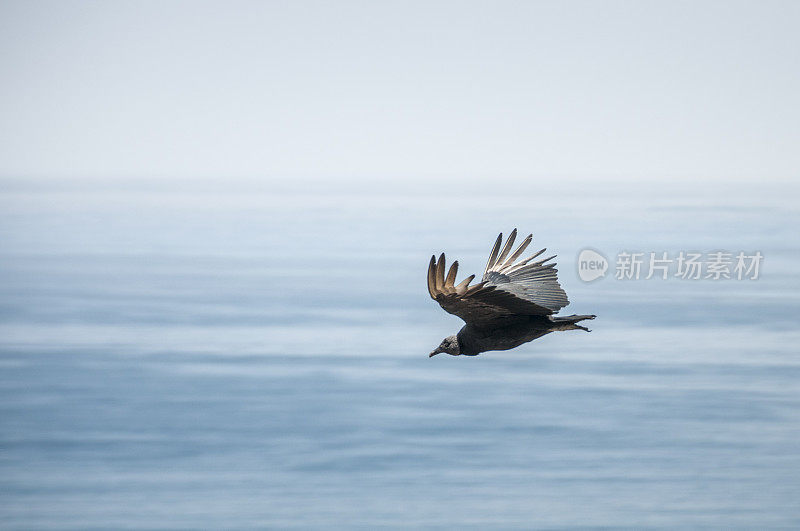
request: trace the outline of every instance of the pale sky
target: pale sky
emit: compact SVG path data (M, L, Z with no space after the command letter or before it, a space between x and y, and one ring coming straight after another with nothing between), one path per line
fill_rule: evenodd
M479 180L557 177L643 179L797 179L800 167L800 2L378 2L4 2L0 3L0 177L8 179L128 178L306 180L463 178Z

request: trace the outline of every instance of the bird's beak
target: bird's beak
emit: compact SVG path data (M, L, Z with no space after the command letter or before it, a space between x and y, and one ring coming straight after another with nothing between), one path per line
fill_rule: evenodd
M438 348L437 349L430 353L429 356L430 357L432 357L436 355L437 354L442 352L443 351Z

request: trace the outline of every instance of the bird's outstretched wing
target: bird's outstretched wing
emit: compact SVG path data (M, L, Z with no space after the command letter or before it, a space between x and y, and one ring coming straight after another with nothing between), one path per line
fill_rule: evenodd
M498 236L491 253L481 282L469 286L475 275L471 275L459 284L455 284L459 262L454 262L445 276L445 255L440 255L438 262L433 255L429 264L427 279L429 294L448 312L458 316L468 323L480 326L518 315L549 315L566 306L569 302L557 279L555 263L546 264L552 257L533 262L545 249L520 262L515 262L532 240L532 235L528 236L512 254L511 250L517 233L515 228L501 250L502 234Z

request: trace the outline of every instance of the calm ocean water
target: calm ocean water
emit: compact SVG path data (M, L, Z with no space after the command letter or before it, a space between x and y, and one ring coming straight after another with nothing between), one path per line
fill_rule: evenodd
M240 189L124 189L6 183L0 195L0 526L8 528L600 528L731 528L800 527L800 281L796 272L800 257L798 186L667 183L651 186L587 184L477 193L434 189L344 191ZM596 313L591 332L555 333L512 351L487 353L475 358L427 357L427 353L462 323L428 299L424 277L430 254L443 251L460 261L462 275L481 271L495 235L515 228L534 234L534 244L558 253L562 283L573 302L563 313ZM576 255L589 246L613 260L619 251L761 251L765 258L759 281L603 280L586 284L576 276Z

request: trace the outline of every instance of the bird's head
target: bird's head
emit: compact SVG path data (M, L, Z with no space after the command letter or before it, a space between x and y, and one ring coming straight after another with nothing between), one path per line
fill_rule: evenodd
M454 356L460 354L460 348L458 340L456 335L452 335L442 340L441 344L434 351L430 353L429 357L433 357L435 355L439 353L447 353Z

